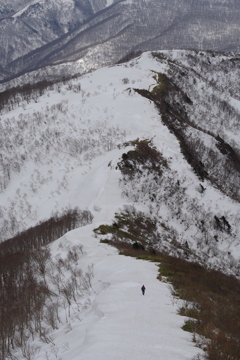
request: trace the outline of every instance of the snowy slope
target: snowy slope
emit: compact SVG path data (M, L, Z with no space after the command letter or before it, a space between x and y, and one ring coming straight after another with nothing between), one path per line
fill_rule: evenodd
M159 359L176 360L192 359L199 351L191 341L191 336L180 329L185 319L175 314L177 310L167 285L156 280L158 267L154 264L120 256L115 249L99 242L100 238L93 234L93 229L102 224L111 224L114 220L114 213L134 204L136 211L141 211L157 224L155 248L180 256L186 256L190 259L230 274L238 275L240 253L239 240L239 199L233 197L230 175L222 187L210 176L201 180L181 150L181 143L166 121L166 114L160 97L154 98L152 90L165 96L167 86L171 87L169 106L180 117L178 110L187 115L183 135L199 141L193 142L207 167L209 150L219 162L212 167L220 176L229 158L218 149L214 131L221 131L221 137L238 153L239 125L239 91L236 79L239 69L238 63L232 55L211 55L207 53L175 52L147 53L127 63L99 70L65 83L49 87L41 93L32 92L28 97L21 92L1 109L0 134L1 145L0 202L1 239L5 239L49 217L54 213L77 206L81 209L89 209L94 216L93 224L70 232L49 246L55 263L77 245L83 245L83 251L71 270L78 274L79 267L85 271L93 265L92 287L77 297L68 310L66 299L59 295L60 308L57 328L45 337L26 340L24 353L16 350L17 359L22 360L28 351L34 359L48 360L101 359L108 357L118 360L127 359ZM160 176L156 176L148 161L131 177L123 176L119 165L123 154L135 148L129 141L137 140L148 140L161 153L167 164ZM220 219L224 215L231 225L231 231L215 228L214 215ZM48 282L54 274L54 267L49 262ZM141 296L140 287L144 283L147 289L145 297ZM135 89L148 91L149 98L140 95ZM62 276L68 278L70 270L63 267ZM171 78L169 86L163 74ZM57 292L56 285L51 284L53 293ZM187 93L193 104L185 101ZM218 115L218 105L222 106L224 100L224 106ZM238 177L237 167L231 175ZM189 250L182 251L187 241ZM231 87L225 87L231 80ZM207 64L211 60L210 71ZM201 191L200 182L205 189Z
M53 268L53 263L66 258L67 253L76 247L83 246L81 255L74 267L75 271L79 270L86 271L92 266L93 275L90 292L77 295L75 301L72 301L69 315L65 300L62 295L52 299L59 304L57 325L54 330L49 326L48 316L44 317L41 331L47 334L40 336L36 334L26 339L21 349L15 348L13 354L18 360L31 359L47 360L103 359L109 357L119 360L127 358L138 359L158 359L160 355L169 360L189 360L199 353L200 349L195 347L191 335L181 329L185 318L176 314L179 304L172 297L168 285L157 280L158 269L156 264L119 255L116 249L105 244L100 244L98 239L93 234L93 228L105 221L112 218L112 213L125 202L117 185L119 176L117 171L110 171L103 167L101 175L97 170L91 173L92 181L88 180L88 189L92 196L102 207L96 214L93 224L70 232L65 235L50 246L52 258L47 274L47 280L51 285L50 274ZM143 298L140 289L144 282L147 292ZM62 279L63 285L68 275L66 269L62 269L63 275ZM53 293L57 293L57 288L50 285ZM99 184L95 184L97 175Z
M122 153L122 149L117 149L117 144L121 146L125 141L138 137L151 137L155 135L155 125L158 121L158 117L154 108L147 100L143 100L133 93L129 95L129 84L124 84L122 80L127 76L132 85L149 86L152 81L152 77L148 70L144 71L142 66L136 69L120 67L114 68L106 68L73 81L71 85L61 86L60 91L50 91L35 102L27 104L23 103L15 109L2 115L2 138L4 142L2 149L5 162L17 167L16 162L20 165L20 172L11 171L11 179L7 181L7 190L1 193L1 205L14 202L14 216L20 221L18 213L22 213L22 222L28 226L51 215L52 211L59 210L64 207L77 205L81 208L88 207L92 211L96 195L89 194L86 201L86 189L84 185L91 181L95 181L97 192L103 187L100 182L103 171L112 171L108 165L111 160L116 164ZM81 90L74 93L74 86L81 85ZM30 202L31 208L26 216L25 210ZM147 54L142 61L147 64L149 60ZM4 167L2 167L2 188L4 181ZM10 120L15 126L9 129L8 124ZM144 117L144 113L148 118L146 123ZM13 145L9 147L10 138Z
M111 358L118 360L127 358L143 360L147 358L152 360L162 358L169 360L189 360L202 351L193 344L191 334L183 331L181 327L184 323L185 318L177 315L177 310L180 305L171 295L169 285L157 280L158 271L157 264L118 255L118 251L108 245L99 243L99 239L93 235L93 229L104 222L111 221L114 212L124 205L128 200L121 195L121 190L118 185L120 171L115 169L115 165L121 154L122 149L115 149L91 161L91 169L85 167L86 173L82 175L80 166L71 185L71 193L62 194L58 199L62 207L65 199L92 210L95 216L93 224L70 232L65 235L50 246L53 262L66 257L67 252L71 250L76 246L83 245L83 252L75 268L86 271L89 266L93 266L92 288L88 293L77 297L75 302L71 304L70 317L63 297L57 297L60 307L57 315L60 320L55 330L51 329L47 321L43 321L43 327L48 335L41 338L37 335L28 339L20 350L16 348L13 354L20 360L24 360L29 355L31 359L48 360L75 360L83 359L89 360ZM40 214L44 210L45 216L53 202L46 198L45 206L39 205ZM173 141L173 150L169 149L171 142L168 137L165 145L170 155L179 148ZM151 135L151 130L141 121L141 134L146 135ZM140 289L144 282L147 292L143 298ZM124 111L131 118L130 106ZM155 118L152 125L152 130L156 133ZM98 74L101 80L104 72ZM143 81L147 83L147 76ZM130 137L130 123L128 130ZM111 161L111 166L106 165ZM140 115L136 119L141 120ZM138 130L136 126L134 133ZM56 294L56 289L52 288Z
M92 283L93 289L87 307L80 312L76 312L68 322L68 326L64 325L52 333L53 344L46 344L35 342L35 346L41 346L38 355L38 359L52 359L56 358L64 360L86 359L87 360L111 358L118 360L129 358L143 360L147 358L152 360L161 357L168 360L189 360L201 351L191 342L191 335L180 329L184 321L183 317L176 315L177 306L173 304L168 285L157 280L157 266L151 263L117 255L117 250L104 244L99 244L98 240L92 237L92 225L83 229L75 230L67 234L52 245L52 254L57 254L60 250L62 255L66 247L82 244L84 253L79 265L83 269L89 264L93 263L94 277ZM143 298L140 289L144 282L147 292ZM111 187L115 186L114 182L108 181ZM106 206L104 211L108 211ZM81 299L82 304L85 299Z
M72 66L72 61L84 60L85 68L95 68L115 63L133 51L141 50L176 49L207 49L225 51L239 51L239 0L215 1L161 0L152 0L149 7L149 0L119 0L112 1L101 0L35 1L3 1L0 5L0 81L7 81L31 70L35 70L50 65L47 71L54 77L59 79L51 65L68 62L67 73L77 73Z
M181 247L187 242L194 260L201 261L204 265L219 268L228 273L238 274L239 270L239 170L237 166L239 130L238 86L236 80L239 70L238 63L233 55L215 55L192 52L168 52L157 55L145 52L141 57L124 64L99 70L65 83L50 87L39 96L34 92L28 98L21 94L2 109L1 120L1 203L1 238L5 239L40 221L50 217L52 213L76 206L89 209L95 216L100 216L102 222L111 221L101 216L102 203L98 198L104 190L108 192L107 175L117 172L116 189L120 185L124 204L134 205L151 217L155 215L159 226L159 242L154 246L176 253L175 242ZM123 177L117 165L121 158L132 146L126 148L124 143L138 139L152 139L152 143L162 154L168 165L161 178L157 178L147 170L139 176L137 172L133 181ZM181 138L177 138L165 122L164 104L157 110L158 102L142 96L133 89L144 89L150 92L160 86L155 74L165 74L172 77L172 89L169 96L169 105L174 108L186 123ZM209 176L202 180L182 152L180 141L185 136L185 146L195 151L199 163L204 163ZM189 96L193 104L185 103L185 93ZM222 217L228 222L221 225ZM225 86L231 80L231 88ZM219 143L219 134L224 141ZM225 154L230 151L232 158ZM110 211L113 221L114 211ZM218 74L222 81L217 81Z

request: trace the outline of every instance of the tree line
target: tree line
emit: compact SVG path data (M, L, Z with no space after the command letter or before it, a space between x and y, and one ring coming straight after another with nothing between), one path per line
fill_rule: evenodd
M67 210L61 215L55 215L49 219L45 221L18 234L12 238L0 243L0 258L8 254L16 254L22 252L33 250L40 248L41 246L45 246L49 244L62 236L67 232L77 227L83 226L88 224L92 222L93 216L90 211L86 210L80 210L76 207L75 209Z
M31 228L0 244L0 360L15 359L15 350L21 348L23 358L33 359L29 354L29 339L34 339L38 335L43 342L51 343L50 330L56 328L59 317L59 307L65 307L69 316L73 300L77 295L87 293L91 286L92 268L84 274L76 265L82 252L82 245L76 246L69 250L66 259L58 259L56 263L52 260L50 251L47 245L74 228L91 223L93 217L89 210L80 211L76 208L68 211L61 215L57 215ZM71 275L65 278L66 271Z

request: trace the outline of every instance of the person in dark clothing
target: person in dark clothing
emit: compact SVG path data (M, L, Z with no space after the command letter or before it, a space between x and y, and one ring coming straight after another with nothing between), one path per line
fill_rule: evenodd
M146 289L144 285L141 287L142 294L143 294L144 296L145 292Z

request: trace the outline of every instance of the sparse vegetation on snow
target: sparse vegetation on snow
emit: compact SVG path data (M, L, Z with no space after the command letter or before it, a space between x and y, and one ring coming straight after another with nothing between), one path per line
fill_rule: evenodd
M94 220L92 228L87 232L86 244L93 228L98 245L117 244L122 254L138 254L141 259L157 259L159 252L169 255L190 270L195 262L197 269L217 277L221 271L231 286L231 275L235 284L240 276L240 245L239 241L240 227L240 191L239 184L240 170L239 125L240 109L238 77L240 64L234 55L198 51L164 51L166 52L143 53L139 58L133 58L114 67L104 68L81 77L55 84L49 83L11 90L4 93L0 105L0 235L2 256L13 256L19 266L7 268L12 261L2 261L6 266L0 274L4 305L8 292L5 286L8 281L11 294L16 293L16 300L26 299L26 308L17 308L17 317L9 316L9 323L4 321L1 330L4 354L16 354L22 359L38 357L39 341L47 342L45 359L60 358L59 350L51 336L63 325L71 331L73 318L81 309L93 306L88 297L95 296L91 289L92 270L86 265L82 247L67 247L63 237L57 250L52 245L37 252L31 246L31 234L37 231L39 223L56 214L66 213L77 206L82 209L82 226ZM227 349L232 339L237 345L239 340L215 323L211 329L199 318L199 333L211 339L212 343L207 343L209 360L219 355L210 352L211 345L220 339ZM56 232L54 240L79 224L75 220L59 228L50 222L38 239L38 246L47 245L49 232ZM30 242L14 254L3 255L8 244L15 246L18 240L24 238ZM19 277L27 290L12 288L11 278L15 284ZM161 273L171 278L172 266ZM207 297L211 299L214 285L212 281ZM189 329L197 322L189 320L185 327ZM224 287L221 302L228 290ZM186 296L187 301L201 303ZM82 273L80 263L82 258L84 265ZM31 286L36 290L31 298ZM83 294L83 304L78 304ZM221 347L213 345L221 352ZM77 238L74 245L79 245Z

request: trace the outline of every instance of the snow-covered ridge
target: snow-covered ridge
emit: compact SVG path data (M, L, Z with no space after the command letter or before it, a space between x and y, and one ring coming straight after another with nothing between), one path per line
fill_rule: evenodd
M13 356L19 360L34 359L44 360L95 359L103 360L107 357L119 360L136 357L141 360L145 360L146 356L152 359L158 359L160 354L170 359L190 360L202 351L191 342L191 334L183 331L181 327L184 322L185 318L176 314L178 305L171 295L169 289L169 285L157 280L158 267L152 263L127 257L119 256L117 250L105 244L100 244L98 239L93 236L93 224L70 232L56 241L47 249L42 250L44 257L38 251L35 260L31 265L31 269L38 278L41 291L45 290L45 305L41 308L39 304L43 297L38 301L38 305L25 326L18 327L22 320L18 312L13 313L16 318L13 329L15 346L10 348L10 353L4 348L5 359L10 360ZM146 292L143 298L140 288L144 282L146 286ZM24 302L21 309L21 314L25 313L28 304ZM34 301L34 305L39 294L34 286ZM29 292L23 299L29 298ZM1 340L5 339L1 332Z
M107 1L105 0L77 1L44 0L31 2L22 0L21 2L13 1L7 6L3 8L2 20L0 24L0 31L3 35L0 39L0 81L7 81L31 70L41 69L46 66L75 61L82 59L93 69L115 63L134 50L152 50L169 48L196 49L210 49L222 51L239 51L239 16L240 10L238 0L225 1L221 3L204 0L197 2L166 0L160 2L156 0ZM14 18L10 16L15 12Z
M102 69L48 89L40 96L31 95L26 100L20 96L1 111L1 127L1 218L2 240L50 216L52 212L61 211L68 207L88 208L94 215L96 222L109 222L123 204L133 205L150 216L157 215L170 229L169 233L160 228L164 241L156 245L168 248L168 241L175 239L181 246L187 242L193 253L208 265L234 274L238 274L239 244L239 181L239 173L225 152L231 148L238 154L239 122L238 102L231 106L233 99L239 98L239 85L236 80L239 73L239 62L231 55L177 51L173 52L145 53L140 57L124 64ZM152 100L143 97L133 89L151 91L162 87L160 73L171 80L171 91L166 99L179 115L184 114L187 122L184 128L188 148L193 147L209 175L203 180L193 170L193 164L188 162L182 152L179 140L162 121L165 121L165 113L159 114ZM122 155L129 150L124 143L138 139L152 139L152 143L163 155L170 166L161 179L146 171L133 182L124 180L117 165ZM191 102L185 104L184 93L190 98ZM217 135L225 142L218 142Z
M140 360L145 360L146 356L152 359L158 359L160 354L170 359L189 360L201 352L199 348L194 347L190 334L182 331L181 327L185 319L176 314L177 304L172 302L168 285L157 280L157 266L152 263L118 255L117 250L105 244L99 244L98 240L92 237L92 225L80 230L75 230L53 244L52 249L53 257L58 253L65 254L66 249L79 244L83 244L83 255L78 263L83 270L88 267L91 262L93 266L92 293L81 300L81 304L85 304L82 310L73 314L71 319L57 331L53 332L54 346L41 343L41 351L39 355L39 360L45 360L44 355L48 354L50 360L54 357L54 349L63 360L71 359L73 360L81 358L91 360L97 358L103 360L107 357L119 360L136 357ZM143 283L147 286L146 293L143 298L140 289ZM40 344L36 341L36 345Z
M59 360L132 359L159 359L160 355L167 359L190 360L200 352L191 341L191 335L181 330L184 319L176 314L178 306L170 295L169 286L156 280L158 270L155 264L117 255L116 249L100 243L93 230L103 224L112 224L115 213L127 210L142 214L155 222L154 247L201 263L209 267L220 269L226 273L239 276L240 249L239 244L239 181L233 186L233 178L238 179L238 167L229 167L239 153L239 60L232 55L222 55L206 52L174 51L170 52L145 53L127 63L98 70L65 83L53 85L41 91L21 93L8 99L0 115L0 204L0 224L2 240L49 217L53 213L77 206L81 209L89 209L94 215L93 224L72 231L53 243L49 248L52 258L47 264L45 278L52 292L43 311L40 336L26 332L21 349L15 348L13 354L19 359ZM123 176L119 163L137 148L131 143L147 142L156 150L168 164L158 172L153 169L150 160L136 165L132 174ZM209 175L200 179L198 171L193 172L194 163L183 153L183 143L195 150L195 158L202 161ZM139 289L144 283L147 289L144 298ZM175 128L180 130L184 143ZM150 233L145 242L152 240ZM84 276L89 280L87 287ZM217 139L219 134L223 142Z

